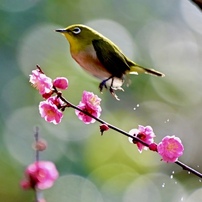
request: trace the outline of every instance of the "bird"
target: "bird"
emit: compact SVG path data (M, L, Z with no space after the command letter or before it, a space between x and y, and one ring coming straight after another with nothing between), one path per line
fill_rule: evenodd
M162 77L166 76L162 73L153 69L146 68L134 62L126 56L124 54L118 46L109 39L97 31L90 27L82 24L74 24L64 28L54 30L62 34L63 34L68 41L70 46L70 52L73 59L87 72L97 78L101 80L99 87L101 93L104 86L107 90L109 86L110 93L118 100L119 100L118 96L115 94L114 90L123 90L122 86L128 74L135 74L144 73Z

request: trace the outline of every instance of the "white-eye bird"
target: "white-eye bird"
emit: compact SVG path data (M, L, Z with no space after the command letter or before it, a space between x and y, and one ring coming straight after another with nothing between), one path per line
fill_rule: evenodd
M73 58L83 69L92 75L102 80L102 81L99 85L100 92L101 90L108 85L111 93L113 95L118 99L118 98L114 92L114 90L121 89L121 87L127 74L135 74L144 73L159 76L163 78L164 74L160 72L153 69L149 69L141 66L137 64L125 56L119 48L110 40L98 32L91 28L87 26L80 24L75 24L63 29L58 29L54 31L59 32L65 36L68 41L70 45L70 51Z

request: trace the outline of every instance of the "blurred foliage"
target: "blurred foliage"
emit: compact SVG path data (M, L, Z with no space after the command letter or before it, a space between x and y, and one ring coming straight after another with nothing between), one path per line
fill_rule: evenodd
M151 152L138 153L136 147L128 143L128 139L110 130L106 132L104 136L100 136L98 124L85 125L77 119L72 109L66 110L63 122L56 126L45 122L38 113L38 104L42 98L28 82L31 71L38 63L49 77L53 78L59 76L66 76L69 80L69 89L64 93L65 97L75 104L79 103L83 90L92 91L102 98L103 119L127 131L140 125L150 125L154 128L157 142L167 135L175 135L181 138L185 146L185 152L181 160L202 172L201 148L202 136L201 122L202 118L202 66L202 13L192 4L187 0L176 1L156 0L128 0L124 1L116 0L78 0L74 1L60 0L0 0L0 70L0 100L1 104L0 113L0 201L12 202L21 201L33 201L33 193L29 191L22 191L19 185L25 166L34 161L34 152L31 147L33 141L34 127L39 126L41 135L48 143L48 150L40 154L41 159L50 160L55 162L61 175L55 186L49 190L45 191L47 202L58 201L85 201L92 202L112 201L121 202L140 201L166 201L201 201L202 192L200 179L182 170L174 164L166 164L160 161L159 156ZM117 92L121 100L116 102L107 91L100 95L98 88L98 81L82 71L70 56L68 44L62 36L54 32L55 29L68 26L75 23L81 23L86 24L98 30L120 46L124 53L142 65L156 69L166 74L166 78L158 78L146 75L130 76L131 83L130 87L124 87L126 92Z

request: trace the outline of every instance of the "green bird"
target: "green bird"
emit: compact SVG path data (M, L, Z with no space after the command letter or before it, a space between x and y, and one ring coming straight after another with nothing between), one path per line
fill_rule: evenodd
M131 74L135 74L144 73L162 77L165 75L160 72L153 69L149 69L141 66L137 64L124 55L120 48L116 45L110 40L95 30L87 26L80 24L75 24L63 29L58 29L54 31L59 32L65 36L68 41L70 45L70 51L73 58L83 69L92 75L100 79L101 83L99 84L99 88L102 93L103 88L109 86L109 90L112 95L117 99L119 99L113 91L118 89L123 90L121 87L124 82L126 75Z

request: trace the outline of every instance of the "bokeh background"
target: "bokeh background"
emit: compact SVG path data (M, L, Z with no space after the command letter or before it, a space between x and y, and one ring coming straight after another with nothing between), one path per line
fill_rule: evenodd
M147 151L139 154L135 145L129 143L127 138L111 130L106 132L104 136L100 136L98 123L87 125L78 120L73 109L66 110L62 123L56 126L46 122L39 116L38 107L41 97L35 89L29 84L29 75L38 63L47 75L53 78L57 76L66 76L69 80L69 89L63 93L67 99L75 104L79 103L83 90L92 91L102 98L102 113L101 118L127 131L133 128L137 128L139 124L152 126L156 135L156 142L160 141L165 135L175 135L181 138L186 150L180 160L198 170L202 172L201 144L202 140L202 50L202 13L188 0L127 0L123 1L115 0L77 0L73 1L63 0L0 0L0 7L0 109L0 201L11 202L34 201L33 191L23 191L18 184L22 178L25 167L34 161L34 153L32 149L33 137L36 125L40 128L40 136L48 141L48 149L39 155L41 160L49 160L55 162L60 173L60 177L54 187L44 192L47 202L65 201L78 202L124 202L141 201L170 202L183 201L190 202L202 200L202 184L201 179L181 169L177 165L163 163L157 154ZM69 46L64 37L53 31L58 28L62 28L75 23L81 23L91 26L108 37L118 45L126 55L138 63L147 67L156 69L166 74L166 78L158 78L147 75L131 76L131 87L124 87L126 92L116 92L122 101L117 101L106 91L101 95L98 89L98 81L85 73L72 59L69 52Z

